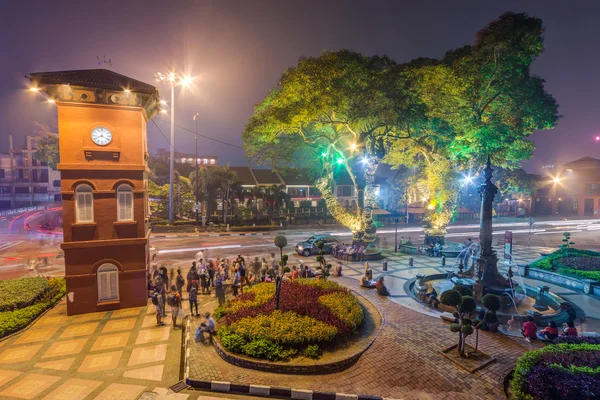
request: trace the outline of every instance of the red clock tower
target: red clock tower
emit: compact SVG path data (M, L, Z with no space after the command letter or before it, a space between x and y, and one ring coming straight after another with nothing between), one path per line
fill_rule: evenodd
M150 85L105 69L35 73L29 76L34 85L44 91L57 106L60 155L60 162L64 241L61 245L65 255L65 273L67 289L67 314L71 315L147 305L147 289L148 243L150 234L147 187L148 157L146 124L159 110L159 98L157 89Z

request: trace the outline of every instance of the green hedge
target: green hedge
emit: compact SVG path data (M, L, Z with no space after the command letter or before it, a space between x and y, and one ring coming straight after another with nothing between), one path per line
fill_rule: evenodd
M49 286L47 278L36 278L23 278L0 281L0 312L11 311L24 308L31 305L47 291Z
M65 294L66 290L66 286L64 278L52 278L47 280L43 278L46 282L47 290L41 295L36 303L17 310L11 311L0 312L0 337L6 336L26 327L38 316L43 312L58 302Z
M530 267L553 272L566 276L582 279L591 279L600 282L600 270L580 270L567 266L561 264L561 260L568 256L573 258L580 257L596 257L600 259L600 253L594 251L575 249L571 248L567 250L563 249L558 250L543 258L531 264Z

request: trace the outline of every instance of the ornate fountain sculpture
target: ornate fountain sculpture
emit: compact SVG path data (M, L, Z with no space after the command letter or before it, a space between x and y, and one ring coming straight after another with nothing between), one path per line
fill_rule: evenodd
M488 156L484 173L485 180L478 189L481 199L480 226L479 240L480 244L480 251L479 255L474 257L474 261L469 270L465 272L462 276L475 279L473 286L473 294L476 300L480 301L483 295L484 286L488 291L501 293L510 287L510 280L503 277L498 270L497 264L498 260L496 253L492 246L492 234L493 200L498 191L496 185L491 181L493 173L489 155Z

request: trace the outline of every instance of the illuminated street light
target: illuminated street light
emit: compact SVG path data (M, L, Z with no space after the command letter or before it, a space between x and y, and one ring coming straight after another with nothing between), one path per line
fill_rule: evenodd
M29 88L30 91L35 92L39 92L40 89L37 87L33 87L33 86Z
M600 136L596 136L595 139L595 140L600 142Z
M350 143L350 148L351 150L355 150L357 148L357 144L356 143L352 143L351 145Z
M173 206L174 166L174 144L175 146L174 133L175 124L174 115L174 92L178 76L175 72L171 71L166 75L162 74L161 72L157 72L155 75L157 82L170 85L171 89L171 110L170 117L171 121L170 144L170 155L169 168L170 172L169 181L169 224L173 225L174 221L173 214ZM191 77L180 77L180 85L185 86L191 82Z
M163 105L167 105L167 102L164 100L160 100L160 104Z
M130 89L125 89L124 92L128 94L132 92L131 91Z
M465 177L464 181L467 185L472 183L473 179L473 177L469 175L465 176Z
M553 181L555 184L560 182L562 180L558 177L554 177L556 178L553 178Z
M55 100L53 99L49 99L47 100L49 104L50 103L54 104L55 102Z

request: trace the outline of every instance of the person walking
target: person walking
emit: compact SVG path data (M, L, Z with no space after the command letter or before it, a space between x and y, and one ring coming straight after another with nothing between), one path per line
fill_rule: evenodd
M181 298L183 298L182 294L182 290L185 284L185 281L182 275L181 269L177 269L176 286L178 292Z
M173 325L174 330L177 326L178 327L177 323L177 319L181 305L181 298L178 293L175 285L171 285L171 290L167 298L167 303L170 307Z
M160 293L156 290L155 290L152 295L152 302L154 305L156 309L156 314L157 328L158 326L162 326L166 325L162 322L162 318L164 311L164 304L163 299Z
M216 286L214 285L215 267L212 260L210 260L208 264L208 288Z
M198 310L198 306L197 297L198 291L196 287L192 285L190 290L188 292L188 298L189 302L190 314L193 316L199 316ZM195 315L194 312L194 308L195 310Z
M232 286L233 297L237 297L240 283L240 275L238 270L236 269L235 269L233 281Z
M248 278L248 275L246 267L242 258L242 260L239 265L238 271L240 278L240 293L243 294L243 290L244 282L246 282L248 286L250 286L250 282Z

